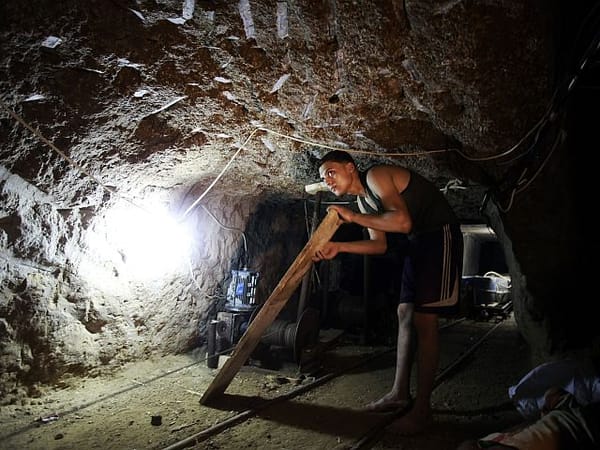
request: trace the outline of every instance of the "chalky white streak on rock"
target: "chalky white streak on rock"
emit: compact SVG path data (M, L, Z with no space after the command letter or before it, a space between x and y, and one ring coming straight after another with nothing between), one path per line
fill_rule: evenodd
M247 0L240 0L238 7L242 20L243 20L246 37L246 39L255 39L255 29L252 17L249 1Z
M287 80L289 78L290 74L283 74L274 85L270 92L271 93L273 93L279 90Z
M192 18L193 16L194 11L195 7L195 0L185 0L183 4L183 8L182 15L183 19L188 20Z
M277 33L279 38L282 39L288 36L288 18L287 1L278 1L277 6Z

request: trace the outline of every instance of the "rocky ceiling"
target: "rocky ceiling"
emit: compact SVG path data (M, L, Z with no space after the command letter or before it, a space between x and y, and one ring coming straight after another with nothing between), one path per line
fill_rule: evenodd
M46 380L66 372L87 371L161 349L179 351L189 347L198 334L198 323L206 319L241 246L252 245L256 268L276 267L264 289L271 287L305 240L302 206L305 185L317 180L315 160L331 147L351 150L363 166L380 160L414 167L444 188L464 222L489 221L503 241L515 285L515 309L526 336L550 352L555 342L589 340L590 333L571 335L585 309L574 299L574 311L563 305L589 256L578 202L586 167L575 155L594 142L593 120L581 111L597 99L598 17L597 2L566 3L541 1L397 0L385 1L329 0L202 1L184 0L3 1L0 7L0 156L2 284L0 311L4 356L1 365L8 380ZM109 215L123 205L148 207L150 199L163 205L204 231L190 258L190 274L185 271L159 282L124 281L126 255L122 249L101 251L90 243L90 234L110 242ZM84 273L105 274L102 282L91 283ZM149 227L147 219L126 240ZM240 235L222 230L246 230Z
M552 87L550 12L532 2L493 2L478 5L471 2L412 2L266 1L254 2L110 1L57 3L38 1L24 5L14 1L4 5L3 80L4 89L3 136L11 145L3 156L7 167L66 206L89 204L99 182L120 192L143 191L147 186L171 188L211 182L239 148L243 148L217 188L243 195L271 191L291 197L302 197L304 185L316 177L311 160L329 146L379 154L401 154L397 162L418 166L442 183L458 176L444 171L448 162L467 163L463 156L491 156L510 149L544 113ZM12 109L67 155L70 162L7 115ZM409 155L435 150L430 156ZM96 179L80 176L85 171Z

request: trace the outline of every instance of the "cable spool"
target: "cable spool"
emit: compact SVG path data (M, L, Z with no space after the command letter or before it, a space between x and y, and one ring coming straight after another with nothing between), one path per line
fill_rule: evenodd
M319 314L318 310L311 308L307 308L302 314L298 322L292 322L284 320L276 320L267 328L260 341L265 344L283 347L293 350L294 360L299 364L302 352L305 348L314 346L318 342L319 328Z
M315 347L319 340L320 318L319 310L313 308L307 308L302 314L297 324L294 336L294 358L297 364L301 363L302 353L305 349Z
M295 327L295 323L283 320L274 320L266 330L261 338L261 342L270 345L289 347L291 347L285 343L292 339Z

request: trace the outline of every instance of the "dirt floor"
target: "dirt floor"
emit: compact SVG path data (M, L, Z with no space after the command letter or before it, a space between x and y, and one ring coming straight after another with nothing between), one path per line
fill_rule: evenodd
M321 342L329 341L314 360L312 372L300 373L297 364L287 363L278 371L247 365L239 371L224 394L211 407L202 405L199 400L219 369L208 369L202 352L170 356L129 365L112 376L69 380L17 405L0 407L0 449L53 450L109 449L114 450L189 448L204 449L237 449L246 448L279 449L371 448L380 449L454 449L461 441L505 428L519 421L519 416L509 402L506 389L528 371L527 350L510 315L505 319L471 320L442 323L441 333L443 345L439 381L433 396L435 423L427 433L410 437L396 435L388 425L393 421L394 415L361 412L362 405L385 393L393 380L394 348L360 345L355 335L343 334L332 341L330 332ZM266 400L288 393L288 398L263 406ZM229 419L220 429L214 425Z

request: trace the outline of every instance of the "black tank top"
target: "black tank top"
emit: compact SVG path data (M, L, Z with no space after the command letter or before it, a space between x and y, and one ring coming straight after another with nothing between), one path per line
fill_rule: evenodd
M405 201L413 223L411 234L429 231L440 228L444 225L458 223L457 217L442 192L432 183L419 174L407 168L411 174L408 185L400 194ZM362 183L365 188L366 197L357 196L357 201L362 209L370 214L382 214L385 210L380 198L372 191L367 182L367 174L370 168L359 174Z

